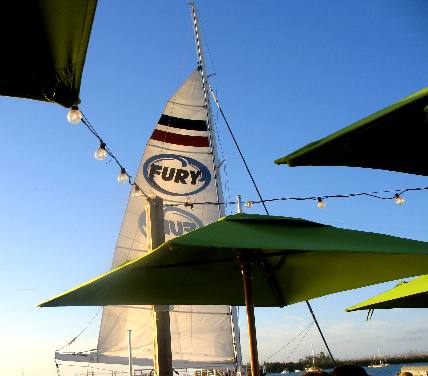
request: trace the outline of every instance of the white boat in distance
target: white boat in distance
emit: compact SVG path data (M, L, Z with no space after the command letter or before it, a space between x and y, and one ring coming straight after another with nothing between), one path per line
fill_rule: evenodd
M315 365L315 356L313 346L311 343L311 349L312 361L312 365L308 367L305 368L305 372L318 372L323 371L323 370Z
M376 360L376 355L373 356L373 360L372 364L367 367L372 368L383 368L388 366L390 365L386 362L386 358L384 359L383 360L380 356L380 351L378 347L378 355Z

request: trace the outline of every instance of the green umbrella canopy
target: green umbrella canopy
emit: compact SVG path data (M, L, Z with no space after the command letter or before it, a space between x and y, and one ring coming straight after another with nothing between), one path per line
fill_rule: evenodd
M370 309L380 309L403 308L428 308L428 275L424 275L407 282L402 282L393 288L353 306L346 309L346 311L352 311Z
M427 113L428 109L428 87L401 100L396 103L322 139L311 143L284 157L276 160L277 164L287 164L291 166L343 166L373 168L423 175L428 175L428 151L426 144L428 133Z
M31 0L29 1L6 1L2 3L2 20L0 24L0 32L2 36L2 51L4 52L0 61L0 95L26 98L44 101L55 102L68 108L80 102L79 97L81 78L94 16L98 0Z
M341 229L304 220L282 217L239 214L230 216L167 242L146 255L124 264L55 298L44 302L39 306L73 306L139 304L219 304L244 305L244 296L240 269L236 260L237 254L252 265L254 306L283 306L336 292L399 278L428 273L428 243L372 233Z

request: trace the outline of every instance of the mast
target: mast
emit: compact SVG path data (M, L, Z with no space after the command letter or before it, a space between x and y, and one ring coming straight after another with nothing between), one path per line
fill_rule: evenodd
M198 68L200 72L204 95L207 117L207 125L212 153L213 164L215 185L216 185L217 202L224 202L222 187L220 179L215 134L215 128L212 115L212 110L209 92L209 86L204 54L201 40L199 23L195 1L192 0L191 5L196 50L198 61ZM238 316L237 307L230 306L233 346L235 353L236 370L239 376L241 373L241 365L242 361L240 341L240 335L238 323ZM218 205L218 210L219 218L225 215L225 210L224 205Z
M223 200L222 188L219 176L219 173L217 161L217 153L214 124L212 116L212 110L208 88L209 87L206 67L205 62L205 58L202 46L200 33L199 22L197 14L196 5L194 1L191 1L191 6L195 39L196 51L198 59L198 70L200 71L204 96L207 115L207 125L209 133L210 146L212 150L212 154L214 170L214 178L216 186L217 196L217 202L222 202ZM218 205L219 217L224 216L224 205Z
M315 367L315 357L314 352L313 345L311 342L311 346L312 360L312 366Z
M130 329L128 329L128 345L129 363L129 375L132 376L133 374L132 356L132 343L131 336L132 330Z

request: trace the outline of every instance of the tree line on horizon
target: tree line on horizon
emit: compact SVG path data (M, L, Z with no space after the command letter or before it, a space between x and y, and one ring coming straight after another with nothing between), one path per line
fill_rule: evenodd
M308 355L295 362L267 362L263 364L267 373L279 373L286 369L290 371L302 370L315 364L315 366L324 369L329 369L334 368L330 357L322 351L312 357L312 355ZM392 364L409 363L428 362L428 354L424 354L411 352L405 354L391 355L387 356L386 359L387 363ZM348 359L335 359L337 366L348 364L352 364L362 366L367 366L373 363L373 357L360 357L362 358Z

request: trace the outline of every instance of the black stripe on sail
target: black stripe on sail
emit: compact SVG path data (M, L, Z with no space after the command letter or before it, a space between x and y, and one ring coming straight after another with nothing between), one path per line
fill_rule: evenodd
M193 120L174 117L162 114L160 120L159 118L158 124L175 128L189 130L203 131L207 131L207 126L206 121L202 120Z

